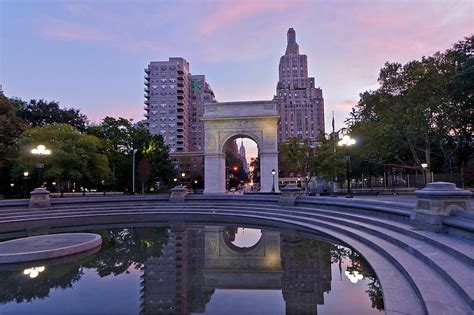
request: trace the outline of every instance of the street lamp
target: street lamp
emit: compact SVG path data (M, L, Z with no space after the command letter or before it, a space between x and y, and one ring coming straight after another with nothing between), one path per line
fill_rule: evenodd
M23 171L24 179L24 196L26 199L27 193L27 181L29 173L30 172L25 171L24 173Z
M424 186L426 186L427 182L426 173L427 167L428 169L428 164L426 163L422 163L421 165L423 170Z
M344 158L346 161L346 169L347 187L348 185L346 198L351 198L353 197L351 192L350 177L350 165L351 161L350 156L348 153ZM348 148L356 143L355 139L351 139L349 135L344 135L342 139L338 143L339 146L345 146L347 149L347 154L348 152Z
M135 154L136 154L138 150L136 149L133 150L132 169L132 193L135 194Z
M44 145L38 145L37 147L32 149L31 152L33 155L37 155L41 157L44 156L49 155L51 154L51 150L47 149ZM36 168L38 168L38 185L41 185L41 169L44 168L44 164L40 163L36 163Z
M273 178L272 188L272 192L275 192L275 176L276 172L275 169L272 169L271 173Z

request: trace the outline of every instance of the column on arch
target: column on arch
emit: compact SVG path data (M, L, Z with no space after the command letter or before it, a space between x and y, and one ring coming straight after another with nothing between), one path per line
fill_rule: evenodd
M278 184L279 179L278 174L278 152L260 152L260 192L271 192L273 184L272 170L275 170L275 175L274 179L275 183L275 191L279 193Z
M204 169L205 170L204 183L205 186L204 193L225 193L225 156L221 153L216 154L205 154Z

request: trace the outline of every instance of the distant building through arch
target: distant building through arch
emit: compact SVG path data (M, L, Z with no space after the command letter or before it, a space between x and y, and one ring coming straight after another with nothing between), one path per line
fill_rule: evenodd
M205 146L204 177L205 193L224 193L226 181L225 158L223 151L224 145L228 140L246 136L256 142L259 150L260 164L260 192L271 192L273 187L278 191L278 142L277 131L279 118L275 101L249 101L247 102L222 102L205 105L203 118L204 126ZM272 176L272 170L276 172Z

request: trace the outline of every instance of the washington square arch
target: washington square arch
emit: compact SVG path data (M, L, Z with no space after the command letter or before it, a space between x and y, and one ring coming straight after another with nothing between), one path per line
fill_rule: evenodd
M204 124L205 142L205 156L204 171L205 193L224 193L226 189L226 173L225 156L223 150L224 145L227 141L239 138L249 138L256 142L259 151L260 167L260 192L271 192L273 185L278 192L278 153L277 126L279 119L275 101L247 101L245 102L224 102L209 104L205 106L202 120Z

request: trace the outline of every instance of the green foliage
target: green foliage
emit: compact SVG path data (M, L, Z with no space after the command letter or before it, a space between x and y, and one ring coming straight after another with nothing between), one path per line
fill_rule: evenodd
M457 168L467 164L472 157L473 149L471 142L474 113L473 98L474 62L472 56L474 52L472 36L443 53L437 53L432 56L409 62L404 65L397 63L386 63L380 72L379 79L380 88L362 93L356 109L347 121L354 137L361 139L363 144L358 151L360 160L381 164L392 164L421 169L421 163L427 163L430 169L439 172L453 172L453 158L457 158Z
M335 176L345 173L345 167L346 163L343 159L344 152L336 148L337 144L335 140L331 139L327 139L323 135L319 140L319 144L315 151L314 166L314 171L317 176L323 178L327 180L331 180Z
M88 134L95 135L104 141L105 151L109 159L112 170L112 183L114 189L123 190L131 190L132 178L132 170L133 150L137 149L136 158L137 163L146 158L150 166L150 172L145 181L143 186L151 187L154 181L159 181L166 184L171 182L175 171L169 157L168 149L165 145L162 137L158 135L151 135L144 124L139 123L134 126L131 121L124 118L105 117L101 124L92 126L87 130Z
M0 192L8 191L10 179L10 170L14 161L18 155L18 142L20 135L27 127L16 115L16 111L14 107L4 95L0 93Z
M74 127L78 130L82 132L86 130L88 123L87 117L81 113L79 109L71 108L60 108L59 103L55 101L33 100L26 102L18 98L13 98L9 100L13 103L17 110L17 116L21 118L25 122L32 127L43 126L49 124L68 124Z
M44 171L43 178L53 180L72 180L77 181L86 186L95 187L103 180L109 180L110 176L110 172L107 157L103 152L103 144L97 137L82 134L71 126L66 124L59 124L55 125L47 125L40 127L31 128L23 133L20 138L20 156L15 162L12 172L12 176L20 178L25 170L31 173L38 171L34 166L38 163L44 163ZM52 151L51 155L41 157L31 154L31 150L41 143Z
M281 143L279 147L279 159L281 174L282 177L287 176L292 172L295 176L299 175L304 177L309 176L309 178L314 175L315 165L316 162L315 157L315 147L311 145L308 139L304 139L302 143L300 139L294 137L289 139L287 143Z

